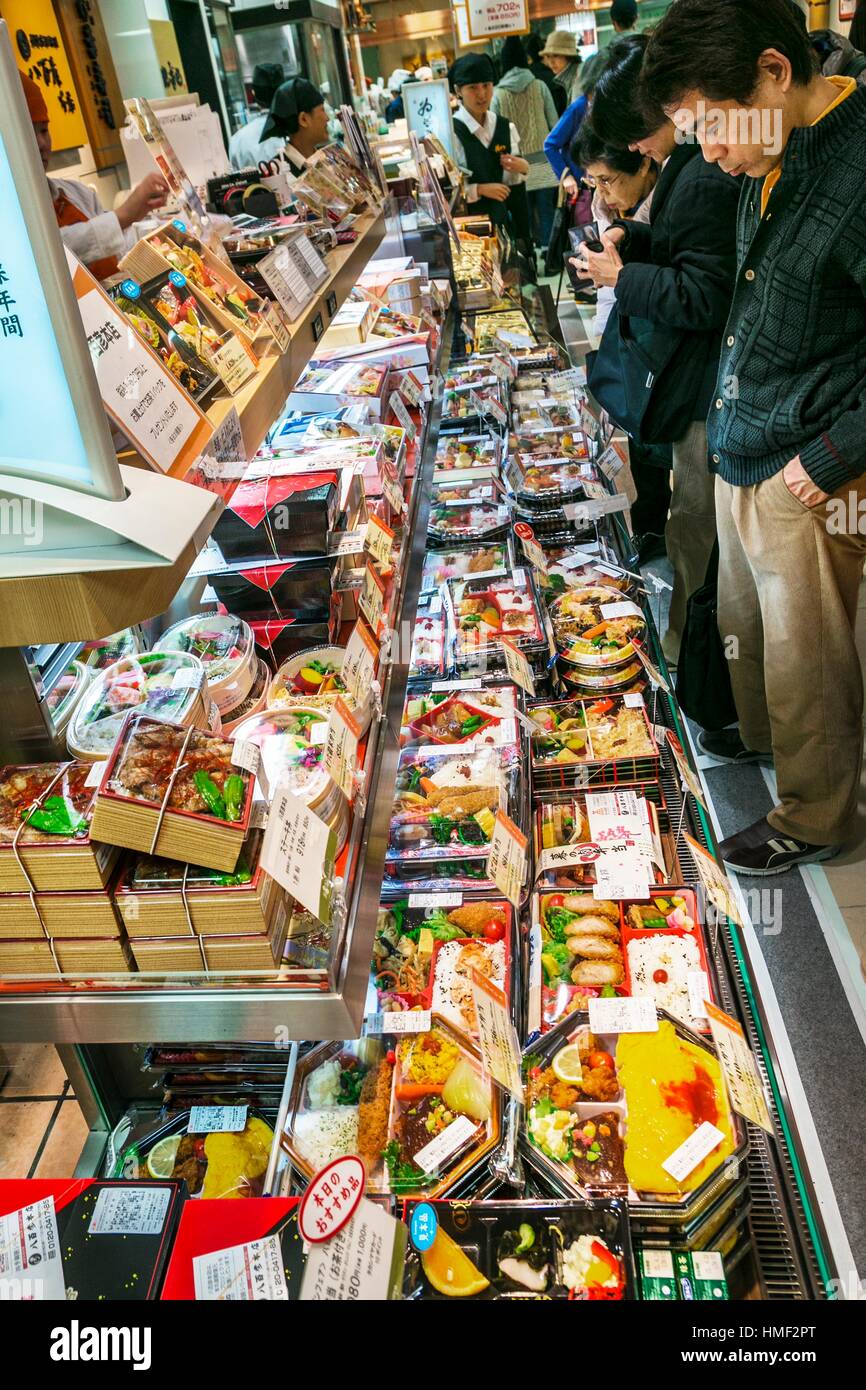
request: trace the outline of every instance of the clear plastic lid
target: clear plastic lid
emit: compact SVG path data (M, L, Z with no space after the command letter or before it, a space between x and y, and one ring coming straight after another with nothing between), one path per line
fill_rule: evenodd
M90 680L91 672L80 660L73 660L63 673L48 696L46 702L55 730L62 732L66 727Z
M125 657L132 656L145 649L139 628L131 627L87 644L82 653L82 658L91 669L104 670Z
M204 613L182 620L167 630L159 640L162 650L184 652L197 658L204 667L211 693L223 691L231 693L233 703L237 703L247 692L256 674L254 644L249 626L241 619L228 614ZM238 695L235 688L242 684L246 673L250 676L245 688Z
M151 652L122 659L99 674L88 689L74 713L66 740L73 756L94 760L107 757L113 748L125 718L133 710L160 720L182 724L189 723L196 703L200 699L205 679L202 664L194 656L181 653Z
M284 710L269 710L246 721L236 728L233 739L257 744L261 752L264 771L270 786L273 790L284 773L289 773L289 790L311 805L324 796L333 784L323 765L328 713L320 709L298 707Z

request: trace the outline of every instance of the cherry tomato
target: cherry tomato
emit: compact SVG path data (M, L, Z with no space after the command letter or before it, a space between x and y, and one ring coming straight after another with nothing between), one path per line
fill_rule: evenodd
M560 894L555 894L546 899L546 908L553 908L562 907L564 903L564 895Z
M393 1050L389 1050L386 1054L385 1060L388 1065L392 1066L396 1065L396 1052Z
M501 919L489 919L489 921L484 925L482 933L485 940L492 942L496 942L503 939L506 931L505 922Z
M665 983L669 980L668 972L663 969L657 969L653 975L653 981L656 983Z
M588 1064L591 1070L595 1070L603 1068L614 1071L614 1060L610 1053L602 1051L593 1051L589 1053Z

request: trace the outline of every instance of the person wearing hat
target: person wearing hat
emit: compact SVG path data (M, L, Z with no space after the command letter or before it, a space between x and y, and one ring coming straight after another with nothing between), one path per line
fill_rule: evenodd
M572 30L554 30L546 39L544 47L541 51L541 59L553 73L555 81L565 90L568 105L575 101L579 94L579 77L581 60L577 45L577 36Z
M468 213L486 216L496 226L507 226L517 240L530 243L529 217L525 186L530 164L519 155L520 141L515 125L491 109L497 73L492 61L486 54L470 54L459 58L451 70L451 81L460 103L454 115L457 162L468 172L469 179L463 190Z
M386 107L385 114L386 121L390 124L398 120L404 119L405 114L402 94L402 86L414 79L412 73L404 68L397 68L391 74L388 85L391 96L391 100Z
M274 94L284 79L284 69L281 63L262 63L256 65L253 71L251 84L254 101L258 111L229 140L228 152L232 168L236 170L257 169L260 163L274 158L281 150L284 142L277 137L262 140L262 131L268 119L269 110Z
M63 242L97 279L105 279L117 273L120 258L138 239L133 229L134 224L165 203L168 190L162 175L155 172L146 176L114 211L106 211L95 191L81 181L48 177L48 185ZM47 176L52 149L48 110L41 87L24 73L19 73L42 164Z
M328 140L328 119L324 95L304 76L295 76L282 83L275 92L262 133L263 140L276 136L282 141L280 157L291 166L292 173L298 174L305 168L311 155Z

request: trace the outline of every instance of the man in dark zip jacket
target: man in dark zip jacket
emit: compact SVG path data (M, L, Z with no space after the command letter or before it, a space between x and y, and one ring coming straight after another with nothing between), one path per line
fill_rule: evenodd
M638 83L647 40L643 34L619 39L609 48L610 63L600 77L589 117L592 129L610 146L640 150L662 166L650 205L649 223L619 220L603 237L605 253L582 253L594 283L614 285L618 316L643 320L684 335L667 374L666 397L676 394L679 433L672 439L673 489L664 543L674 572L674 586L663 646L668 662L677 662L688 599L704 583L715 538L714 481L708 469L706 419L718 368L721 336L734 288L737 181L701 160L696 146L677 142L676 126L659 110L649 118L638 103Z
M866 143L866 90L852 78L819 74L807 36L782 0L676 0L653 35L641 78L647 101L671 114L687 137L698 138L706 160L745 178L738 215L736 283L708 425L720 541L719 627L729 651L731 675L740 723L740 733L701 738L706 750L736 762L773 755L779 802L769 814L721 844L729 868L749 874L772 874L833 855L850 830L856 810L863 748L863 689L854 628L866 551Z

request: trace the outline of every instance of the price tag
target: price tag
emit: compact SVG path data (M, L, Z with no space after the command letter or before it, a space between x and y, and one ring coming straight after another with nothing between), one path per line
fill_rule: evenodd
M533 568L538 571L542 578L546 578L548 573L546 558L542 549L535 537L531 527L526 522L517 522L514 528L515 534L521 542L523 551Z
M501 808L496 814L495 823L488 860L488 874L499 890L515 907L519 908L527 861L527 838Z
M445 681L436 681L431 684L431 692L446 692L458 690L472 690L479 691L484 687L480 678L467 678Z
M705 1120L661 1165L678 1183L682 1183L685 1179L724 1140L723 1132Z
M381 578L373 565L368 561L366 567L359 602L360 610L373 632L379 634L384 608L384 601L386 586L385 580Z
M417 430L404 401L397 391L393 391L389 398L389 407L398 420L405 432L410 442L416 440Z
M401 377L398 388L405 401L411 406L418 406L423 397L423 387L411 371L405 371Z
M509 679L522 688L529 696L534 698L536 693L534 679L531 666L524 653L519 650L509 639L500 638L500 643L505 660Z
M732 1106L739 1113L772 1134L773 1128L755 1057L737 1020L720 1009L705 997L704 1008L725 1078Z
M258 745L248 740L235 739L232 743L231 763L235 766L245 769L255 776L259 775L262 763L261 751ZM262 791L268 791L263 786Z
M507 414L501 404L492 395L485 395L482 399L483 403L484 413L489 416L497 423L503 427L507 425Z
M688 834L684 833L683 837L687 843L707 895L719 912L728 917L739 926L743 926L737 905L726 874L722 866Z
M247 1105L224 1106L205 1106L197 1105L191 1107L187 1133L238 1133L244 1130L247 1120L248 1109Z
M573 554L559 560L557 562L556 568L566 571L570 571L587 566L598 567L596 557L584 552L578 551Z
M240 470L238 476L242 476L247 462L247 457L240 419L236 408L233 404L228 411L222 423L211 438L202 462L203 467L212 462L218 465L237 465ZM226 476L225 471L216 471L212 476Z
M670 684L657 666L652 662L642 644L638 639L632 638L632 644L639 659L652 683L669 695L673 693Z
M490 364L492 373L500 380L509 383L515 381L517 376L517 371L512 362L507 358L500 354L494 354Z
M689 997L689 1010L692 1018L701 1019L706 1017L706 1003L710 997L709 981L706 972L702 970L687 972L687 986Z
M613 480L625 465L625 459L615 444L611 444L597 457L596 466L609 480Z
M380 649L374 637L363 621L358 620L350 636L345 651L341 671L341 676L350 693L360 702L366 695L375 676L380 656Z
M104 1188L99 1192L88 1228L88 1235L159 1235L162 1231L171 1196L170 1191L164 1187L151 1187L135 1185Z
M200 1256L193 1256L193 1272L196 1301L289 1301L289 1296L279 1235L275 1234L264 1238Z
M172 679L172 689L200 689L203 684L203 671L182 667L174 672Z
M353 798L354 780L358 765L358 747L361 734L360 725L339 695L328 719L324 758L324 767L349 801Z
M91 788L100 786L105 770L108 765L108 761L102 761L93 764L85 780L85 786Z
M676 735L672 730L666 729L664 734L678 768L683 784L702 806L707 810L706 795L698 773L692 767L687 759L681 743Z
M329 555L359 554L364 551L368 528L364 528L341 534L335 545L329 548Z
M468 1117L462 1114L453 1121L438 1135L414 1155L413 1161L426 1174L436 1173L444 1163L475 1137L477 1125Z
M387 1034L400 1035L429 1032L432 1024L431 1010L407 1010L401 1011L384 1012L368 1016L365 1022L365 1032L369 1035Z
M255 372L255 366L242 342L233 335L214 353L212 359L213 364L224 385L231 394L235 394Z
M326 1243L313 1245L307 1257L299 1297L301 1301L388 1301L401 1297L405 1258L408 1239L408 1228L375 1202L363 1197L357 1210L346 1225Z
M392 512L399 517L406 509L406 505L403 490L398 480L392 478L386 473L383 477L383 493Z
M473 968L472 973L472 988L478 1028L480 1049L486 1070L493 1079L519 1101L523 1102L523 1086L520 1062L520 1048L505 994L489 980Z
M261 867L324 925L330 925L332 912L331 898L336 856L336 835L302 800L288 790L289 780L287 776L278 783L271 807L260 855Z
M60 1250L54 1201L51 1196L0 1217L0 1284L3 1288L3 1297L12 1301L63 1301L66 1297L65 1281Z
M449 909L461 906L463 901L463 893L457 893L446 894L440 893L410 893L408 897L408 904L410 908L436 908Z
M593 1032L603 1034L634 1033L646 1033L658 1031L658 1020L654 1000L646 995L622 998L589 998L589 1025Z
M600 610L602 617L609 620L635 616L642 619L644 616L642 610L633 602L626 600L622 601L602 604Z
M291 332L282 310L275 300L265 300L262 312L262 317L275 340L281 353L287 352L291 343Z
M623 695L623 705L628 708L643 708L644 704L643 696L639 693L635 692L630 692Z
M381 565L390 565L392 556L394 535L394 531L378 517L373 514L368 521L365 536L365 548Z

